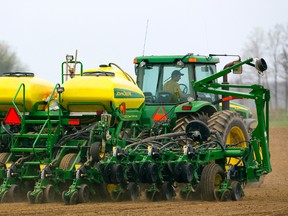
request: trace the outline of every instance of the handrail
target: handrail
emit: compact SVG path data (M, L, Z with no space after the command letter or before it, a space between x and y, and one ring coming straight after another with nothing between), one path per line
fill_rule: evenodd
M62 85L64 82L64 75L67 76L72 75L70 74L64 73L64 65L66 65L66 68L68 64L72 64L74 63L75 65L80 64L80 76L82 76L83 72L83 66L82 62L78 61L66 61L62 63L61 68L62 73L61 76ZM75 73L75 71L73 72ZM75 75L77 74L73 74Z
M53 98L54 100L54 96L56 89L57 91L57 88L61 86L59 85L61 84L57 83L54 88L52 92L49 97L48 101L47 102L47 110L48 114L47 112L48 119L50 119L50 103ZM59 108L60 110L60 107Z
M51 125L49 124L51 120L50 119L50 102L54 99L55 99L54 95L57 90L58 87L60 87L60 84L57 83L55 86L48 99L46 102L47 102L47 118L40 130L36 138L33 143L32 148L32 150L35 156L39 161L41 164L42 162L37 156L35 149L36 144L40 138L43 133L44 130L48 123L48 139L50 138L51 132ZM61 109L59 105L59 121L61 117Z
M19 87L13 99L12 98L12 103L17 112L21 119L22 121L24 118L24 117L18 108L15 101L22 87L23 87L23 104L19 104L22 105L24 114L26 112L25 99L25 85L23 82Z
M32 150L33 152L36 158L37 158L37 156L35 150L35 146L39 139L43 131L46 126L46 124L51 120L48 118L43 125L36 138L34 142L33 141ZM41 163L40 159L39 162Z

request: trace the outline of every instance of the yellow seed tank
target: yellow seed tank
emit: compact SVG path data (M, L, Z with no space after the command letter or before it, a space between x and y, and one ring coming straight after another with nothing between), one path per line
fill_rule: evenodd
M144 103L144 95L135 82L129 75L120 69L111 67L111 66L102 65L98 68L84 71L83 76L78 76L63 83L64 91L61 96L61 104L66 110L77 112L85 112L110 111L115 107L117 107L125 101L126 109L137 109Z
M54 84L50 83L50 82L43 79L34 77L34 74L30 73L22 73L8 73L0 78L0 111L8 111L9 107L13 107L12 101L16 94L19 88L21 89L15 99L15 103L20 104L24 103L23 97L25 97L25 101L26 111L31 111L36 103L39 102L45 101L54 88ZM38 106L38 110L45 110L45 105ZM23 112L23 106L18 105L19 110ZM23 94L24 87L26 92ZM21 88L21 84L25 84Z

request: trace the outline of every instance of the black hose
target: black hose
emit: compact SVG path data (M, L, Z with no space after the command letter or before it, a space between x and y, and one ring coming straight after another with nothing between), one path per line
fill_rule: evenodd
M98 125L98 122L96 122L91 129L89 136L88 146L87 155L87 159L91 158L90 157L90 149L93 136L95 127Z
M1 121L1 126L4 130L6 132L10 135L14 135L13 134L10 130L5 127L7 126L5 126L3 121Z
M86 127L82 129L75 132L76 133L69 134L61 138L57 143L56 145L55 143L55 147L59 147L64 143L75 138L79 137L84 133L90 132L90 130L96 126L94 125L98 123L94 123L94 124L86 126ZM84 138L86 138L85 136Z

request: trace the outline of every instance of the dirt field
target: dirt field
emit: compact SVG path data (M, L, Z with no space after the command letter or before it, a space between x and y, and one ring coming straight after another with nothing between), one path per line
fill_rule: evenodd
M287 185L288 179L288 128L271 128L270 139L270 148L273 172L265 177L265 180L261 187L246 188L244 200L237 202L230 201L226 202L203 202L181 201L177 199L167 202L148 202L144 201L134 202L123 202L119 203L113 202L103 203L81 204L73 206L66 206L62 203L56 204L52 204L32 205L27 203L7 204L1 204L0 211L0 215L75 215L136 215L193 215L246 215L288 215L288 189Z

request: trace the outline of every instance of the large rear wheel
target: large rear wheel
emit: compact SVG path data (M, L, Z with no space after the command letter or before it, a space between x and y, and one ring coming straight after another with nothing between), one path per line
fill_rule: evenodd
M243 121L239 114L230 110L223 110L225 111L220 111L216 113L214 113L208 121L208 126L210 129L218 131L222 139L222 143L228 148L234 147L241 148L245 148L248 146L247 143L249 140L249 136L247 130ZM231 158L227 158L227 164L234 165L243 165L243 163L237 158L233 158L229 157Z

